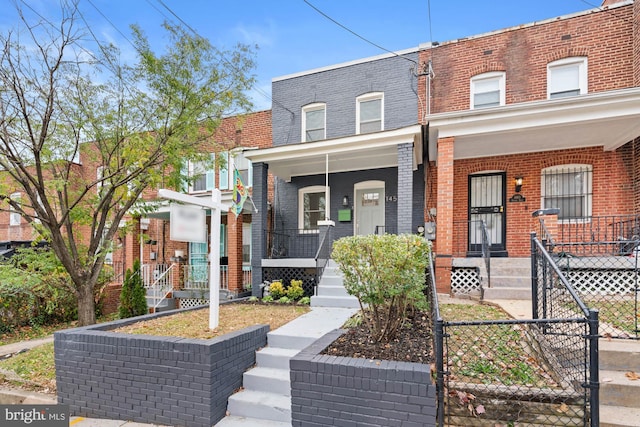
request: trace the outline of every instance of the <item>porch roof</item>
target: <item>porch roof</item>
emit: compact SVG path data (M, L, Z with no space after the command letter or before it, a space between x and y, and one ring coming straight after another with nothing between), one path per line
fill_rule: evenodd
M605 150L611 151L640 136L640 87L620 90L587 94L574 97L514 104L492 108L432 114L429 118L429 159L437 160L437 139L445 137L455 137L454 150L454 159L462 159L596 146L603 146Z
M398 166L397 145L404 143L413 143L414 149L413 163L414 169L422 162L421 126L417 124L407 127L386 131L356 135L340 138L278 146L264 149L250 150L244 152L244 156L253 162L263 162L269 164L269 172L289 182L293 176L303 176L323 174L326 172L326 156L329 155L328 168L329 173L363 170Z

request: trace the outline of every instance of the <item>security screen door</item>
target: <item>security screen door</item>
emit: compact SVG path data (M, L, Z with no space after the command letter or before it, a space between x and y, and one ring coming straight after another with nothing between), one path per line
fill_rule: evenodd
M505 235L506 231L505 208L505 173L490 173L492 174L473 175L469 176L469 251L474 254L482 253L482 242L481 221L484 220L486 224L492 252L505 252Z

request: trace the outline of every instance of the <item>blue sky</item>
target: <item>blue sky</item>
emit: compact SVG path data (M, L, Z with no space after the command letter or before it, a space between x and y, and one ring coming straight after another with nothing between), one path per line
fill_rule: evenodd
M271 94L271 78L385 53L336 25L301 0L80 0L80 9L97 36L120 47L124 57L133 56L133 49L124 36L130 37L129 25L136 22L159 49L163 46L161 23L167 19L177 21L168 8L196 31L220 48L231 48L238 43L258 45L256 74L259 90L252 93L256 111L270 108L272 101L262 93ZM428 0L308 0L313 5L348 28L376 44L393 51L415 47L431 40L441 42L599 7L601 0L431 0L431 28L430 30ZM20 4L26 4L47 18L55 18L58 0L15 0ZM17 18L11 0L0 0L5 4L0 15L0 31L5 32Z

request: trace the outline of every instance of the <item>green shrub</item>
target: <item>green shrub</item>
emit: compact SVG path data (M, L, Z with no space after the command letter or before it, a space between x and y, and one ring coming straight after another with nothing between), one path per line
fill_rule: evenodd
M310 305L310 297L306 296L297 301L299 303L297 304Z
M135 260L133 267L133 271L127 269L123 283L120 297L119 314L120 318L127 318L137 316L148 313L148 308L146 300L146 291L143 284L139 260Z
M248 298L248 301L251 302L258 302L259 300L259 298L255 296L252 296Z
M281 281L275 281L270 284L269 288L269 292L271 296L272 296L274 300L278 300L286 294L284 287Z
M285 295L277 300L278 303L285 304L289 304L293 301Z
M77 298L72 286L70 278L53 252L48 249L30 247L17 249L13 257L0 265L0 333L8 332L17 327L27 325L38 326L77 319Z
M274 298L270 295L268 295L264 297L263 296L262 301L266 303L271 302L275 301L274 300Z
M360 304L364 323L368 328L372 339L378 342L387 342L393 338L404 322L408 310L412 308L426 308L426 301L423 291L430 244L422 237L410 234L396 235L386 234L384 235L350 236L342 238L334 242L332 257L338 264L344 276L344 284L348 293L357 297Z
M292 279L289 286L286 291L286 294L288 298L295 301L296 300L300 299L304 294L304 290L302 286L303 282L302 280L294 280Z

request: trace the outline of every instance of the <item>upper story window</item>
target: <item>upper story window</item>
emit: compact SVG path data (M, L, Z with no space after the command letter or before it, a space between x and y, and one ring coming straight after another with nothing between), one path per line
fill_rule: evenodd
M17 226L21 224L21 216L19 212L12 206L11 205L10 210L9 225L13 226ZM20 203L21 197L21 193L17 192L10 195L10 199L15 202Z
M243 185L248 188L252 187L252 179L253 181L252 172L252 162L244 157L243 152L238 152L233 155L233 164L234 168L238 171L241 177Z
M323 186L313 186L300 189L298 193L298 203L299 229L304 230L318 230L318 221L326 220L326 188Z
M547 65L547 86L548 98L552 99L580 95L588 92L587 83L587 57L571 57L552 62Z
M358 97L356 100L356 133L359 134L374 132L383 130L384 116L384 100L383 93L370 93Z
M326 104L322 103L316 103L303 107L302 113L302 138L303 142L308 142L326 139Z
M558 217L559 220L569 220L584 219L591 216L592 212L592 166L584 164L567 164L546 168L542 170L541 194L542 198L542 208L558 208L560 211Z
M212 190L214 186L214 174L211 166L214 160L214 155L212 152L210 161L189 161L189 178L190 176L189 192L200 192Z
M505 72L489 72L472 77L470 83L470 109L486 108L505 105Z

